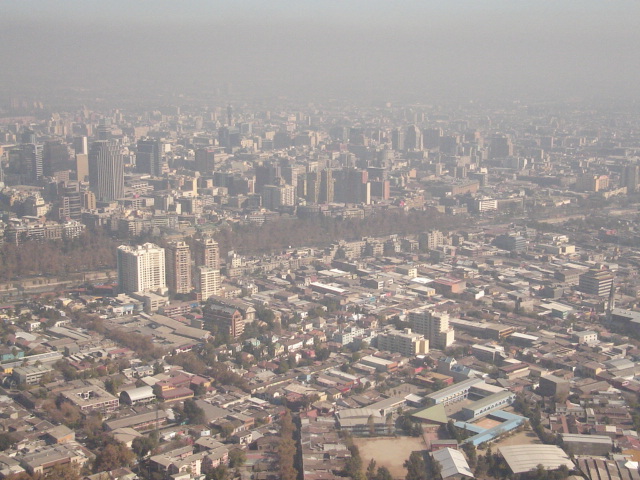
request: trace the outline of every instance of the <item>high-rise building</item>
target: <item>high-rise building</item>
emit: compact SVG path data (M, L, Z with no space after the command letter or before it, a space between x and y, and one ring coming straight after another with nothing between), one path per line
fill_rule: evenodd
M205 147L197 150L195 154L195 169L201 173L210 175L213 173L215 166L215 159L217 150L211 147Z
M31 144L23 144L21 147L21 159L29 181L33 182L37 182L42 179L44 171L43 164L43 145L33 143Z
M396 151L403 151L405 148L405 134L403 130L399 128L392 130L391 140L392 142L392 149Z
M407 150L423 150L423 143L422 134L419 128L415 125L410 125L407 129L404 145Z
M220 270L203 266L198 266L196 269L196 289L199 294L202 301L205 301L214 295L219 295L221 288L221 279Z
M218 270L220 269L220 256L218 243L212 237L205 237L196 239L194 249L195 265L198 266L202 266L212 268Z
M76 168L76 179L81 182L86 181L89 175L89 165L88 154L76 154L75 158Z
M136 161L136 170L140 173L146 173L155 176L160 176L162 173L162 159L161 144L159 140L153 139L148 139L144 140L138 140L137 144Z
M429 341L429 345L435 348L443 349L451 345L454 341L455 332L449 323L449 315L446 313L437 313L425 308L419 308L409 312L409 321L411 325L411 330L426 337Z
M76 154L82 154L87 155L88 153L88 140L86 136L78 136L73 138L73 147Z
M45 142L43 150L43 167L44 175L50 177L54 176L55 173L62 170L70 170L71 166L69 160L70 158L68 148L67 146L58 142Z
M320 177L320 183L318 203L332 203L334 200L334 185L335 181L333 177L332 170L328 168L323 170L322 171Z
M502 158L506 157L513 156L514 151L513 144L511 140L508 136L503 135L501 136L495 136L491 138L489 150L489 158Z
M89 176L90 188L95 194L98 202L108 202L124 197L124 161L117 144L115 142L104 140L100 140L93 143L89 155Z
M186 294L190 293L192 288L191 277L191 256L189 247L187 242L172 242L166 247L165 258L167 285L171 293Z
M633 163L626 166L623 172L622 179L622 186L627 187L627 193L634 193L638 191L640 187L640 164L636 163Z
M117 261L119 290L125 293L144 292L166 292L165 260L165 250L152 243L146 243L146 244L133 247L125 245L118 247L117 252Z

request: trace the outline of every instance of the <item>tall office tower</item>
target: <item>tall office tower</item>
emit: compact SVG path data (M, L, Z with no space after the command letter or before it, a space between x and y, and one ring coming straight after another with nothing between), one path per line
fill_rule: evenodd
M282 207L291 206L295 205L296 189L290 185L282 184L280 185L264 185L262 193L262 205L269 210L276 210Z
M110 140L112 136L112 126L110 118L104 118L99 120L98 126L96 128L96 135L98 140Z
M215 163L216 149L210 147L206 147L197 150L195 154L195 169L201 173L210 175L214 173Z
M88 154L76 154L75 159L75 163L76 179L81 182L85 182L88 178L89 172L89 165Z
M171 293L184 294L190 293L192 288L191 277L191 256L188 244L184 242L171 242L165 249L165 266L167 281L167 285Z
M58 142L45 142L43 150L43 171L45 176L52 177L57 171L70 170L70 164L69 159L70 159L68 147Z
M505 135L491 137L490 141L489 154L489 158L502 158L512 156L514 152L513 145L510 138Z
M203 266L219 270L220 268L220 256L218 243L212 237L204 237L195 240L194 251L195 262L196 266Z
M125 245L118 247L117 252L117 262L119 287L120 291L125 293L166 291L165 264L165 250L152 243L146 243L146 244L133 247Z
M439 349L443 349L451 345L454 341L455 334L453 329L449 324L449 315L446 313L437 313L423 307L409 312L409 321L411 325L411 330L416 333L424 335L429 341L430 346Z
M367 170L349 169L344 169L336 173L336 201L346 203L362 203L369 204L371 201L371 185L368 181L368 174Z
M626 166L623 172L622 179L622 186L627 188L627 193L634 193L638 191L640 187L640 165L636 163L633 163Z
M214 295L219 295L221 288L221 279L220 270L203 266L198 266L196 269L196 289L199 294L202 301L205 301Z
M60 188L57 203L57 218L60 220L80 220L82 212L82 198L78 183L74 182L66 185Z
M35 144L25 144L21 146L21 159L29 181L33 182L37 182L41 180L44 172L43 165L43 145Z
M162 159L161 144L159 140L149 139L144 140L138 140L137 144L136 161L136 170L140 173L146 173L155 176L160 176L162 173Z
M88 140L86 136L78 136L73 138L73 147L76 154L88 154Z
M332 170L327 168L327 169L322 170L320 177L319 194L318 203L332 203L334 200L334 187L335 181L333 177Z
M255 190L258 194L262 192L262 188L266 185L274 185L278 184L277 179L281 178L281 166L275 162L266 162L262 165L257 165L255 168Z
M25 129L22 133L20 143L25 144L36 144L36 137L35 132L29 129Z
M419 128L415 125L410 125L407 129L404 145L407 150L423 150L423 145L422 134Z
M108 202L124 197L124 161L117 144L113 142L105 140L100 140L93 143L89 155L89 176L90 188L95 194L98 202Z
M403 130L399 128L393 130L391 135L392 145L392 149L396 151L401 151L405 150L405 134Z
M304 169L300 166L296 165L286 165L281 168L281 174L286 183L297 189L298 179L299 175L303 173Z
M434 149L440 147L440 140L443 135L443 130L440 128L434 128L432 129L428 129L423 132L423 147L427 149Z

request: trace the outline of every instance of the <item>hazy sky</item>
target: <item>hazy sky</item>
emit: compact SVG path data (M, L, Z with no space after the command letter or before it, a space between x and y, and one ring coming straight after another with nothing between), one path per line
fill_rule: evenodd
M638 98L640 79L640 0L553 0L448 0L444 1L384 0L175 0L169 1L99 0L1 0L0 5L0 88L3 94L66 85L104 90L197 91L231 81L238 91L254 87L257 95L308 95L310 99L327 95L379 99L404 97L419 100L491 98L561 99L574 96Z

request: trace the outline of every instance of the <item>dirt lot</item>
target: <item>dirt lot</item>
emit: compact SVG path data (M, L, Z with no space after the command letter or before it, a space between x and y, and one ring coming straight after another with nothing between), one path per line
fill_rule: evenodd
M358 446L363 463L364 469L368 465L371 459L374 458L378 466L384 466L388 468L394 478L400 478L404 479L406 475L406 471L403 466L404 461L408 459L411 451L423 450L426 448L421 437L400 437L357 438L354 438L354 443Z
M491 447L494 453L502 446L519 445L536 444L540 444L542 443L534 432L530 430L522 431L492 444Z
M496 426L501 424L501 422L487 417L484 417L478 421L473 424L486 429L489 429Z

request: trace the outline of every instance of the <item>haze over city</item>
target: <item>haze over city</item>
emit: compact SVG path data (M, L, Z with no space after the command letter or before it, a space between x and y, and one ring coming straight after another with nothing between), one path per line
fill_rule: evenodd
M330 1L159 1L149 2L45 1L22 2L9 0L2 3L3 26L0 45L1 66L0 85L3 90L46 93L64 87L82 88L107 94L114 91L152 94L207 91L222 81L251 96L293 95L310 99L333 97L372 101L396 100L413 101L528 99L539 101L578 98L604 99L615 98L637 99L640 68L637 53L640 35L636 20L640 15L640 3L629 0L610 2L592 0L570 1L417 1L387 2L378 0Z
M640 480L640 55L640 1L424 0L0 1L0 480Z

